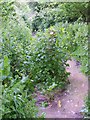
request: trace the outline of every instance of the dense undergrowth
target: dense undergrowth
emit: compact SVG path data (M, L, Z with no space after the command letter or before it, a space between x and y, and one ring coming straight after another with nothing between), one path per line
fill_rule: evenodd
M69 65L65 63L67 62L67 60L73 57L81 62L81 68L82 72L88 75L89 71L88 70L88 41L87 43L88 35L88 27L86 22L85 21L81 21L78 18L76 22L74 17L85 19L85 17L80 14L77 16L73 16L75 15L69 16L67 12L63 10L64 12L61 16L57 15L59 13L60 14L61 12L57 12L60 7L62 12L62 8L62 7L67 8L68 4L63 5L65 4L56 3L58 4L50 3L50 5L45 5L43 4L39 5L40 9L38 12L39 16L39 24L36 19L37 15L30 23L26 13L21 11L25 11L27 7L30 13L30 9L26 4L24 9L22 4L16 2L12 2L10 1L6 2L2 0L0 3L0 17L2 20L2 24L0 32L2 33L0 36L0 45L2 45L2 49L0 49L2 53L2 55L0 55L0 66L1 70L0 71L2 75L2 110L1 108L3 118L34 118L38 117L38 111L35 105L35 101L33 95L35 88L37 88L44 93L50 92L57 88L64 89L68 83L67 79L69 75L70 74L66 72L65 67ZM55 5L59 7L56 11L53 12L53 7L55 9ZM81 10L87 5L83 4L81 6ZM55 20L59 21L54 21L53 15L52 14L57 16ZM48 9L52 10L52 11L47 14L46 13ZM34 36L33 36L31 31L36 32ZM43 7L47 8L40 12L41 8L45 8ZM41 20L41 13L43 16L42 22L40 22ZM51 16L51 19L47 20L46 19L50 18L48 14ZM74 4L73 4L74 8L74 10L76 5ZM69 4L70 8L71 7L73 6ZM18 14L19 11L22 14ZM35 24L37 24L37 27L35 27ZM70 22L70 17L71 19L72 22ZM90 105L88 101L88 106ZM20 4L20 8L18 7ZM56 14L54 13L54 12L58 13ZM66 16L64 17L64 13ZM45 19L45 13L46 17ZM45 25L48 24L50 25ZM35 31L38 30L37 32Z

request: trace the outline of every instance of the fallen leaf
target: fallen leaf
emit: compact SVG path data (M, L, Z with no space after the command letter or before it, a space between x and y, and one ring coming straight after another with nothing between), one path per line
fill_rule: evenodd
M61 102L59 99L58 103L58 107L61 108L62 107Z

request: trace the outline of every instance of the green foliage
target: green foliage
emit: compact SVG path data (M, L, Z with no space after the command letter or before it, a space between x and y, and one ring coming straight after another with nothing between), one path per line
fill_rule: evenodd
M35 105L35 102L32 97L33 86L32 85L30 86L29 87L31 89L28 89L28 83L31 84L31 81L26 74L26 69L22 68L24 67L24 63L26 59L27 48L28 44L30 45L31 34L30 30L26 25L22 18L16 14L15 7L14 9L15 5L14 2L10 1L5 2L3 1L1 2L0 3L0 8L4 7L3 8L0 15L2 15L2 24L1 29L2 35L0 35L0 46L2 43L2 47L0 50L2 51L2 55L0 61L0 65L2 77L2 85L3 89L2 94L2 117L5 118L32 118L32 117L36 118L38 114L36 113L38 113L37 109ZM15 14L13 14L14 12Z
M7 56L4 56L4 59L2 67L3 67L2 72L2 80L4 76L4 79L8 77L6 76L9 76L10 72L9 60Z
M31 21L30 23L31 17L30 16L32 13L31 9L30 9L28 4L26 2L22 3L24 2L21 3L20 1L15 1L15 8L16 12L20 18L21 17L24 21L25 22L25 26L27 26L29 28L31 28Z
M9 60L7 56L4 56L3 63L1 68L3 69L1 69L2 75L2 85L3 83L2 88L3 88L2 91L2 117L5 118L32 118L32 117L36 118L38 114L36 113L38 112L36 107L35 104L35 100L32 100L32 94L29 94L28 93L28 89L25 89L27 84L25 83L29 80L28 79L24 77L20 80L18 76L17 77L16 79L12 79L14 78L11 76ZM30 90L29 92L30 93Z
M2 50L3 55L7 55L10 60L10 68L12 72L14 78L16 74L17 74L22 77L22 75L18 73L26 74L24 73L26 73L26 69L24 72L23 65L24 67L24 62L26 59L26 53L28 50L27 51L27 46L31 44L30 43L32 39L30 30L26 25L22 18L21 19L19 15L19 18L18 15L14 16L12 20L9 16L6 21L3 16L2 19L2 47L3 45ZM13 12L12 10L11 13ZM17 17L17 21L16 19Z
M76 59L77 60L81 62L81 71L86 74L89 74L88 67L88 25L86 23L80 22L80 24L77 20L77 22L71 23L65 22L67 23L62 23L56 24L56 25L52 27L56 32L56 43L61 49L62 50L68 54L68 56L69 56Z
M84 111L85 115L86 118L90 118L90 94L89 94L86 100L86 106Z
M84 115L85 120L87 117L89 120L90 116L90 94L86 97L85 101L85 105L81 111Z
M88 28L86 22L80 22L80 20L86 21L87 16L83 14L86 13L87 3L78 4L74 3L73 4L69 3L43 3L45 4L33 3L32 5L36 15L33 21L32 26L32 30L29 22L27 18L28 17L24 12L29 9L27 6L23 9L23 5L19 3L7 0L6 2L3 0L0 3L0 18L2 21L0 32L0 47L0 51L2 52L2 56L0 52L0 76L2 73L2 89L3 87L2 96L2 112L3 118L27 118L38 117L37 110L33 96L34 88L37 88L48 94L49 92L52 96L51 90L52 91L59 88L64 89L68 82L67 80L69 73L66 72L65 67L69 65L66 64L67 60L72 57L81 62L81 70L85 73L89 74L88 67L88 41L87 43L88 35ZM34 37L30 31L36 31L34 30L39 30ZM46 107L46 102L42 104ZM87 107L90 104L87 102ZM72 21L74 23L68 23ZM74 21L78 19L75 23ZM43 32L40 30L44 30ZM20 4L20 9L19 7Z
M1 15L3 19L6 20L10 18L11 18L16 15L13 4L14 4L14 1L10 1L8 0L6 1L2 0L4 1L1 0L0 3L0 17Z
M35 100L30 100L29 96L27 94L27 90L23 89L25 88L25 84L19 83L21 82L15 82L17 81L13 80L12 81L8 88L3 88L2 94L3 92L2 99L2 117L5 118L36 118L37 116L37 111L38 113L37 109L35 105ZM19 79L18 81L20 81Z
M30 90L28 95L28 89L25 89L27 84L27 81L31 81L27 78L29 77L23 77L20 81L20 77L19 79L18 75L16 79L13 79L13 77L11 75L9 60L7 56L4 56L1 72L2 72L2 85L3 83L2 88L3 88L2 91L2 118L34 118L32 117L36 118L38 114L37 115L38 111L35 105L35 100L32 99L32 95Z
M30 63L31 71L31 78L34 82L34 84L39 84L43 87L39 87L42 89L48 89L54 82L55 86L53 87L58 87L58 86L62 88L64 88L64 87L67 82L67 78L69 74L69 73L66 72L65 67L66 66L67 66L66 62L68 58L67 54L62 50L60 46L57 45L55 35L54 37L54 32L52 30L51 28L51 30L47 30L45 33L39 32L37 33L34 41L32 42L31 47L31 54L30 58L31 62L30 60L31 65Z
M87 16L88 4L86 3L70 3L66 2L68 3L53 2L49 2L49 5L48 2L42 3L34 2L36 3L32 3L32 5L30 2L30 7L31 9L31 6L34 11L36 15L34 19L33 18L32 27L32 31L36 31L40 29L43 30L46 28L50 28L49 27L56 24L57 23L62 22L66 22L66 21L70 22L74 22L79 19L79 21L87 21L88 14Z
M43 107L47 107L48 105L48 103L46 102L42 102L41 106Z

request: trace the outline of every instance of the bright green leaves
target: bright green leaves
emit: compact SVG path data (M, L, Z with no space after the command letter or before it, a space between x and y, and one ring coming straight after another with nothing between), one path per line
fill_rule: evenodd
M6 79L10 74L10 65L9 60L7 56L4 56L2 68L2 79Z
M2 17L2 22L7 21L9 19L14 18L15 14L16 15L14 7L14 1L8 1L10 0L6 1L2 0L4 1L0 2L0 7L1 11L0 9L0 14Z

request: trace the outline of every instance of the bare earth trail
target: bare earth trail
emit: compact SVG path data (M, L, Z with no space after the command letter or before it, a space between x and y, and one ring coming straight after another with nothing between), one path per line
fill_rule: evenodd
M80 114L80 110L83 108L84 104L85 96L87 95L88 89L88 79L85 75L81 73L79 68L80 67L76 66L76 63L73 59L72 61L68 61L68 62L70 66L71 67L67 67L66 70L70 72L71 74L69 78L70 84L68 86L67 90L62 93L62 96L61 93L57 95L56 96L53 102L52 101L52 105L50 108L50 106L45 108L41 107L39 112L40 112L40 114L43 112L47 113L46 114L46 118L79 118L84 117ZM61 102L61 107L58 106L58 101L60 100Z

